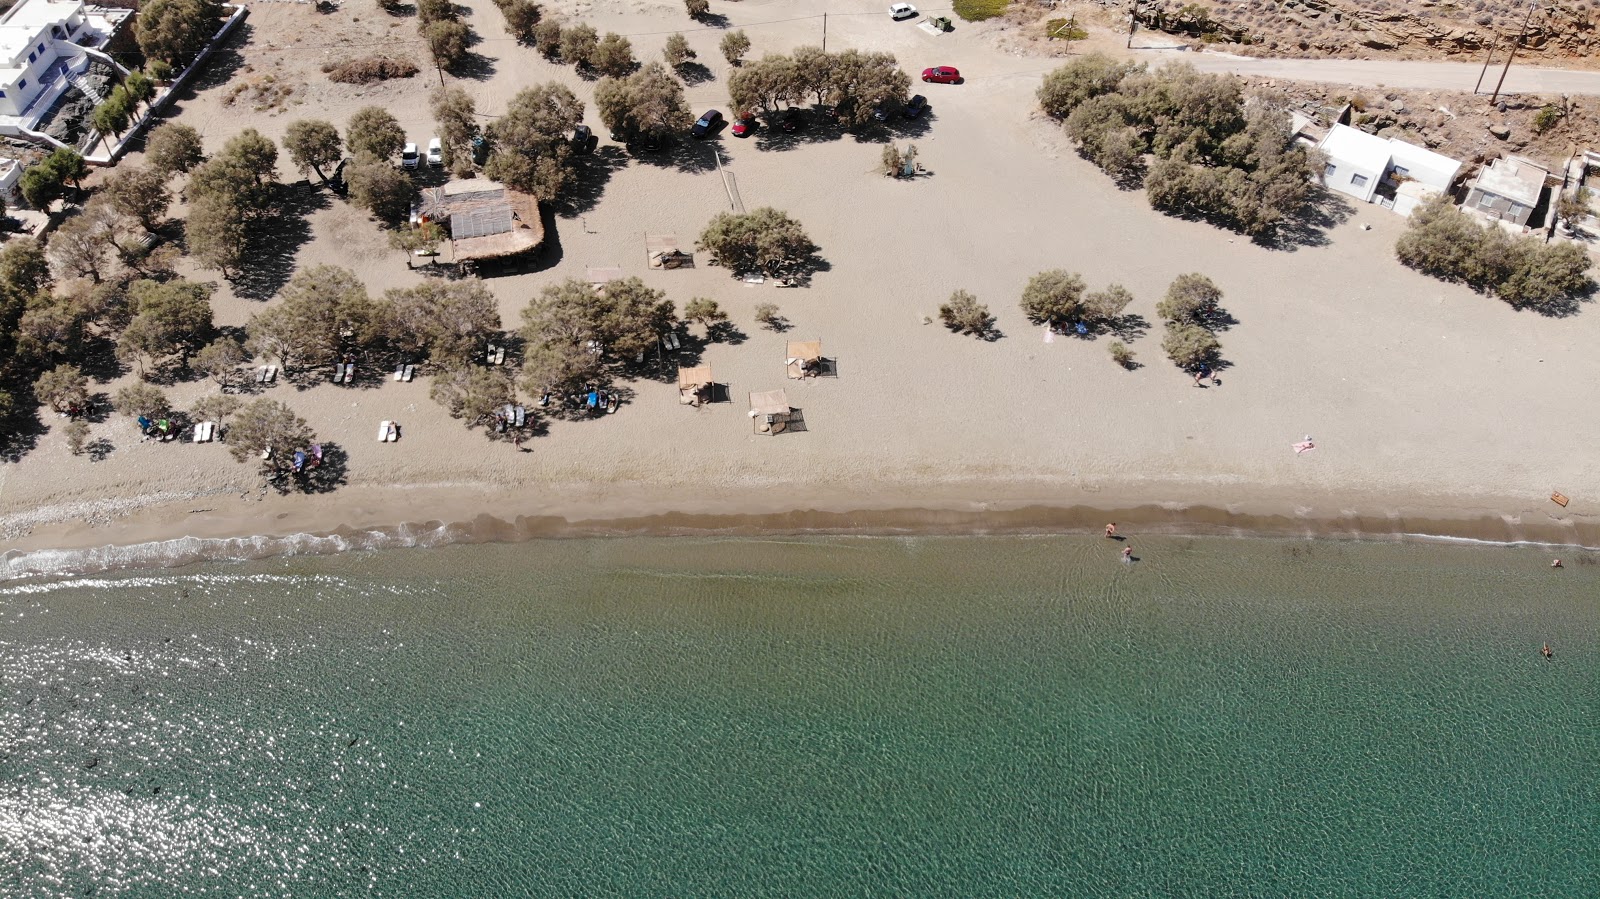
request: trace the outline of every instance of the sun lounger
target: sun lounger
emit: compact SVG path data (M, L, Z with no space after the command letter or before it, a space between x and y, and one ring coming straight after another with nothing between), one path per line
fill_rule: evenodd
M505 348L502 346L490 345L487 350L486 357L486 363L490 365L503 365L505 357Z
M333 379L334 383L342 383L345 381L346 373L346 364L340 363L335 365L335 370Z
M677 334L670 331L661 335L661 342L664 349L668 351L675 352L681 348L681 343Z
M264 384L274 383L278 370L278 366L274 365L263 365L258 369L257 378L257 383Z
M526 422L526 407L518 404L514 409L514 415L512 421L513 427L521 428L525 426Z
M211 442L215 439L217 423L210 421L196 423L194 431L194 442L199 443L206 443Z
M397 368L394 377L395 382L410 382L414 379L416 365L412 364L403 364Z
M385 420L380 423L380 427L378 433L378 442L392 442L398 439L398 426L393 421Z

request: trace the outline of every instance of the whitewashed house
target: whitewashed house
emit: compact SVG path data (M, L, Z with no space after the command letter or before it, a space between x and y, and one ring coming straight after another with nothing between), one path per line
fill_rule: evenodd
M38 137L35 127L88 68L93 58L125 75L128 71L101 50L132 11L90 6L79 0L21 0L0 17L0 135ZM79 86L97 102L104 99L80 82Z
M1376 203L1404 215L1433 195L1449 191L1461 168L1459 161L1394 138L1385 139L1345 125L1335 124L1318 145L1327 158L1322 180L1327 187L1369 203Z

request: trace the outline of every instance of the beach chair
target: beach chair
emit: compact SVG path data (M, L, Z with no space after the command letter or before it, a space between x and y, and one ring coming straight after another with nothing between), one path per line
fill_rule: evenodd
M413 380L416 366L413 364L402 364L397 369L394 376L395 382L410 382Z
M681 347L681 343L678 334L672 331L661 334L661 343L663 348L669 352L677 352Z
M389 420L383 420L380 424L377 438L378 442L389 442L391 430L394 426L393 422Z
M196 443L205 443L212 442L215 437L216 422L208 421L195 423L193 441Z
M334 383L343 383L345 379L346 367L343 363L336 364L333 379Z
M512 421L514 427L521 428L526 425L526 407L522 405L517 405L514 409L514 415Z
M494 362L495 365L503 365L505 361L506 349L502 346L496 348Z
M278 366L274 365L263 365L258 369L257 378L257 383L262 384L269 384L274 382L278 371Z

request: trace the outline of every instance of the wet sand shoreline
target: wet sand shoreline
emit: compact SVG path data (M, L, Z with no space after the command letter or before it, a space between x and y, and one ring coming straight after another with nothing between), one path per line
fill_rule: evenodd
M11 543L0 562L0 578L170 566L210 560L455 544L602 537L918 536L1094 534L1112 520L1130 543L1144 536L1250 537L1352 540L1454 540L1503 545L1528 544L1600 549L1600 517L1504 499L1482 503L1417 499L1400 506L1352 496L1264 495L1246 501L1222 502L1219 490L1170 491L1147 488L1028 496L1026 491L966 486L919 494L880 486L841 496L806 498L793 491L775 490L772 498L740 496L676 497L622 491L514 498L489 485L358 488L317 501L291 495L248 500L217 494L154 501L110 524L97 524L85 513L37 525ZM780 508L784 494L792 498L792 508Z

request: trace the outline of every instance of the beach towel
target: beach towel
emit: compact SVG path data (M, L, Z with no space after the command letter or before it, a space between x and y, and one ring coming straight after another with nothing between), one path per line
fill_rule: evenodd
M1303 441L1292 444L1292 447L1296 454L1302 454L1315 448L1315 445L1310 441Z

